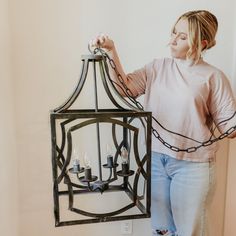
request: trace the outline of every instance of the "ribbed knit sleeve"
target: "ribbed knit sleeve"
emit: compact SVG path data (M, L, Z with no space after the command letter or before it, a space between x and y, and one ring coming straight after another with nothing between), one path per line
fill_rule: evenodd
M153 62L147 64L143 67L134 71L135 72L129 73L127 75L127 83L128 81L129 88L131 91L135 96L136 97L141 95L145 93L146 87L149 79L153 77L149 75L154 71L153 68L154 61L151 61Z
M228 128L230 123L233 125L236 125L236 121L235 116L231 119L227 120L232 117L236 111L236 102L229 82L223 72L219 71L218 72L214 74L216 75L211 77L210 82L210 87L211 89L209 103L209 109L215 124L218 128L221 133L226 132Z

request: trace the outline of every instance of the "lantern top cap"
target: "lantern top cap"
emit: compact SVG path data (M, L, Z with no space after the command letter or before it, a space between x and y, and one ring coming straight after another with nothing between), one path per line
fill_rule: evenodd
M82 55L81 58L83 60L95 61L93 60L97 61L100 61L104 58L103 57L102 55L91 54L87 54L89 55Z

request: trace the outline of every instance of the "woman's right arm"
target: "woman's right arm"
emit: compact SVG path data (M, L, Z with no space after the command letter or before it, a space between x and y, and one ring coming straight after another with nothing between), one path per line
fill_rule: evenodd
M108 36L103 34L99 34L99 35L92 40L91 39L90 46L95 47L99 47L105 49L110 58L114 61L117 71L121 76L125 84L129 89L131 92L133 97L139 96L138 95L137 91L134 90L130 84L128 77L124 71L117 52L115 45L113 40L108 37ZM110 73L112 80L113 80L121 86L116 86L117 89L121 95L125 97L126 95L123 90L119 87L122 86L120 82L114 69L112 68L110 68Z

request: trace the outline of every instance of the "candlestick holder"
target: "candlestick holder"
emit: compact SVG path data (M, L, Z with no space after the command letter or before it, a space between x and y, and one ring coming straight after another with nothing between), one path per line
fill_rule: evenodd
M88 183L96 181L98 178L97 176L91 176L93 175L89 176L84 176L79 178L80 181L84 183Z
M122 163L122 169L116 173L118 174L116 175L123 176L124 177L133 175L134 173L134 171L129 169L129 167L128 163Z
M78 224L83 224L150 217L150 200L151 186L150 182L151 164L151 125L152 117L150 112L142 111L131 105L125 98L121 97L116 89L110 81L110 77L106 60L104 56L91 53L91 55L82 56L82 68L81 75L74 91L67 101L59 107L53 110L50 115L51 133L54 206L55 226L64 226ZM78 99L81 92L87 79L89 65L92 65L92 75L94 83L94 108L84 109L71 108ZM73 149L76 148L80 151L85 140L90 144L90 150L94 152L91 159L90 169L86 166L73 162ZM100 108L98 100L98 93L97 66L100 70L100 77L105 93L113 107L108 109ZM114 150L114 151L107 154L103 153L101 147L108 138ZM112 211L108 207L106 196L113 200L118 199ZM95 209L85 208L93 205L92 200L97 207L102 206L102 212ZM88 130L87 134L93 132L97 135L92 135L81 137L84 130ZM61 206L64 206L67 199L68 212L64 212ZM127 202L120 201L121 194L127 196ZM142 151L139 144L142 135L145 141L142 140ZM144 188L142 193L139 188ZM144 184L140 183L141 179ZM84 198L87 200L83 203ZM124 159L127 163L123 163ZM97 194L94 199L94 194Z
M84 168L83 167L77 170L76 170L72 167L73 168L69 168L69 172L73 174L79 174L84 172Z
M113 169L111 168L115 168L119 165L116 163L114 163L113 158L113 156L108 156L107 158L107 162L108 163L104 164L103 165L104 168L108 168Z

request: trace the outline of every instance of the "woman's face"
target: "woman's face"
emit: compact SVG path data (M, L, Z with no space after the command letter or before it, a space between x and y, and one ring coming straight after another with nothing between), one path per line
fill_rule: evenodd
M174 28L171 36L170 45L171 54L173 58L186 59L186 55L189 49L188 38L188 23L186 19L180 19L176 24Z

